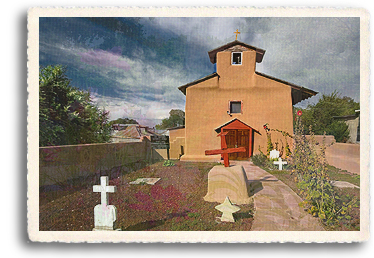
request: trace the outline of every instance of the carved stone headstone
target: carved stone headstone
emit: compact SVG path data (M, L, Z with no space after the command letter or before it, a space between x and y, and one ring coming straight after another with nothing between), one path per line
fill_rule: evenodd
M221 204L215 207L215 208L223 213L220 219L224 222L235 222L235 220L232 214L240 210L241 209L237 206L232 204L228 196L224 199L226 200Z
M219 166L213 167L208 174L208 191L204 199L205 201L212 202L217 202L222 203L228 195L232 201L237 204L248 204L252 202L252 200L249 196L248 189L248 182L246 174L242 165L238 165L229 167Z
M117 191L116 186L108 186L108 176L101 176L101 185L93 185L93 192L101 192L101 204L96 205L94 209L94 220L95 226L94 231L110 231L114 230L114 223L117 217L117 212L116 207L112 205L108 205L108 197L109 197L107 193L113 193Z
M274 148L271 152L270 150L269 156L270 154L270 159L275 159L279 158L279 151L275 149Z

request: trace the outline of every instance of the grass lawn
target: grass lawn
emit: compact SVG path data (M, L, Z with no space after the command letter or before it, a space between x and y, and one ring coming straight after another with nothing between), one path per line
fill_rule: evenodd
M234 215L236 219L236 223L223 223L216 219L222 214L214 208L218 203L210 203L203 200L207 190L208 171L217 163L196 163L175 161L175 165L166 167L160 162L150 165L132 172L123 173L110 179L109 185L117 185L117 192L109 194L109 204L117 206L117 227L124 231L154 230L163 231L185 231L189 230L194 231L208 230L221 231L227 230L231 231L250 230L253 219L253 205L237 205L242 209ZM100 193L93 193L92 184L99 184L99 179L97 178L90 183L65 186L61 186L53 190L40 189L39 198L39 231L91 231L94 227L94 206L100 203ZM162 179L154 185L133 185L128 183L140 177L158 177Z
M325 230L334 230L338 231L343 230L360 230L360 208L359 207L355 208L352 208L351 215L352 219L349 221L343 220L338 226L334 227L330 227L325 225ZM344 181L349 182L355 185L360 186L360 179L358 175L352 174L346 171L343 171L337 168L332 166L328 166L328 173L330 180L340 181ZM300 192L295 179L296 175L291 174L291 170L272 170L267 168L263 168L263 169L277 177L280 180L289 186L295 193L299 194ZM339 197L342 198L342 202L348 202L354 196L358 198L358 205L360 198L360 189L354 188L340 188L334 187L334 190Z

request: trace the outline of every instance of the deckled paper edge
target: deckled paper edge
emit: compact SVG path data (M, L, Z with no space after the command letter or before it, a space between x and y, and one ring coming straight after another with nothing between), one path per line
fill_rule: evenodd
M327 243L344 242L348 243L365 241L369 239L369 139L369 97L370 93L369 84L370 69L369 64L369 14L367 10L360 8L321 8L315 7L311 8L305 7L298 8L284 7L272 8L236 7L70 7L66 8L58 7L49 7L45 8L30 8L28 12L28 47L27 51L28 57L28 111L27 126L28 134L27 139L28 151L27 155L28 181L28 208L27 212L28 222L28 233L31 241L40 242L96 242L161 243L275 243L293 242L297 243L322 242ZM361 117L360 122L361 136L360 155L361 201L361 230L350 232L343 231L337 232L260 232L256 231L242 232L168 232L67 232L57 231L51 232L39 231L39 189L38 185L39 179L38 171L39 163L38 139L39 135L38 112L38 99L39 35L39 26L38 21L39 17L84 17L82 16L101 17L132 16L143 17L243 17L247 16L266 17L280 17L284 16L293 17L360 17L360 62L361 66L360 81L360 101Z

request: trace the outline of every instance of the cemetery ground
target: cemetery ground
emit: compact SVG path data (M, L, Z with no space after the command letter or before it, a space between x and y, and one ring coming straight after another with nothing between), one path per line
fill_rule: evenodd
M218 163L196 163L175 161L167 163L160 162L140 168L112 171L109 184L117 186L117 192L109 194L109 204L116 206L117 210L117 219L115 228L125 231L153 230L166 231L202 231L207 230L220 231L247 231L251 229L253 218L253 204L240 205L241 210L234 214L236 223L225 223L216 218L223 214L214 208L220 203L207 202L203 200L208 188L208 171ZM91 231L94 227L94 206L100 203L100 193L93 192L92 186L100 183L99 175L94 177L77 180L66 185L61 185L52 189L40 189L39 208L39 225L40 231ZM143 184L128 184L139 178L161 178L155 185Z
M202 231L206 230L219 231L245 231L250 230L254 221L253 215L255 211L253 204L245 205L238 205L241 210L233 215L237 221L233 223L222 222L217 218L223 214L214 208L220 203L208 202L203 200L208 188L208 173L212 167L219 164L202 162L201 163L173 161L173 162L159 162L151 165L122 169L111 171L109 185L117 185L117 192L109 194L109 204L117 206L117 216L116 227L124 231L154 230L165 231ZM90 178L86 178L70 182L66 185L57 186L52 189L40 188L39 209L39 226L41 231L91 231L94 227L94 206L100 203L100 194L93 192L92 186L100 183L99 175ZM359 206L353 207L350 212L351 220L342 219L335 227L324 225L325 230L360 230L360 210ZM289 169L281 170L259 166L290 187L295 193L301 196L300 191L295 181L295 175ZM348 182L359 187L360 183L359 176L328 165L328 174L331 180ZM360 188L342 188L334 187L336 194L341 197L341 202L348 202L353 196L357 198L359 205ZM155 185L143 184L128 184L139 178L161 178Z

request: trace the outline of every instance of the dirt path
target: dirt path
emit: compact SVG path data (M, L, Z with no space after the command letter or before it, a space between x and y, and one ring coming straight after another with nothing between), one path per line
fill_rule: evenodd
M231 163L237 165L242 165L245 169L250 186L254 193L254 205L255 209L254 220L251 230L254 231L323 231L324 229L321 225L318 219L313 217L297 205L303 200L286 185L274 176L247 161L235 161Z

